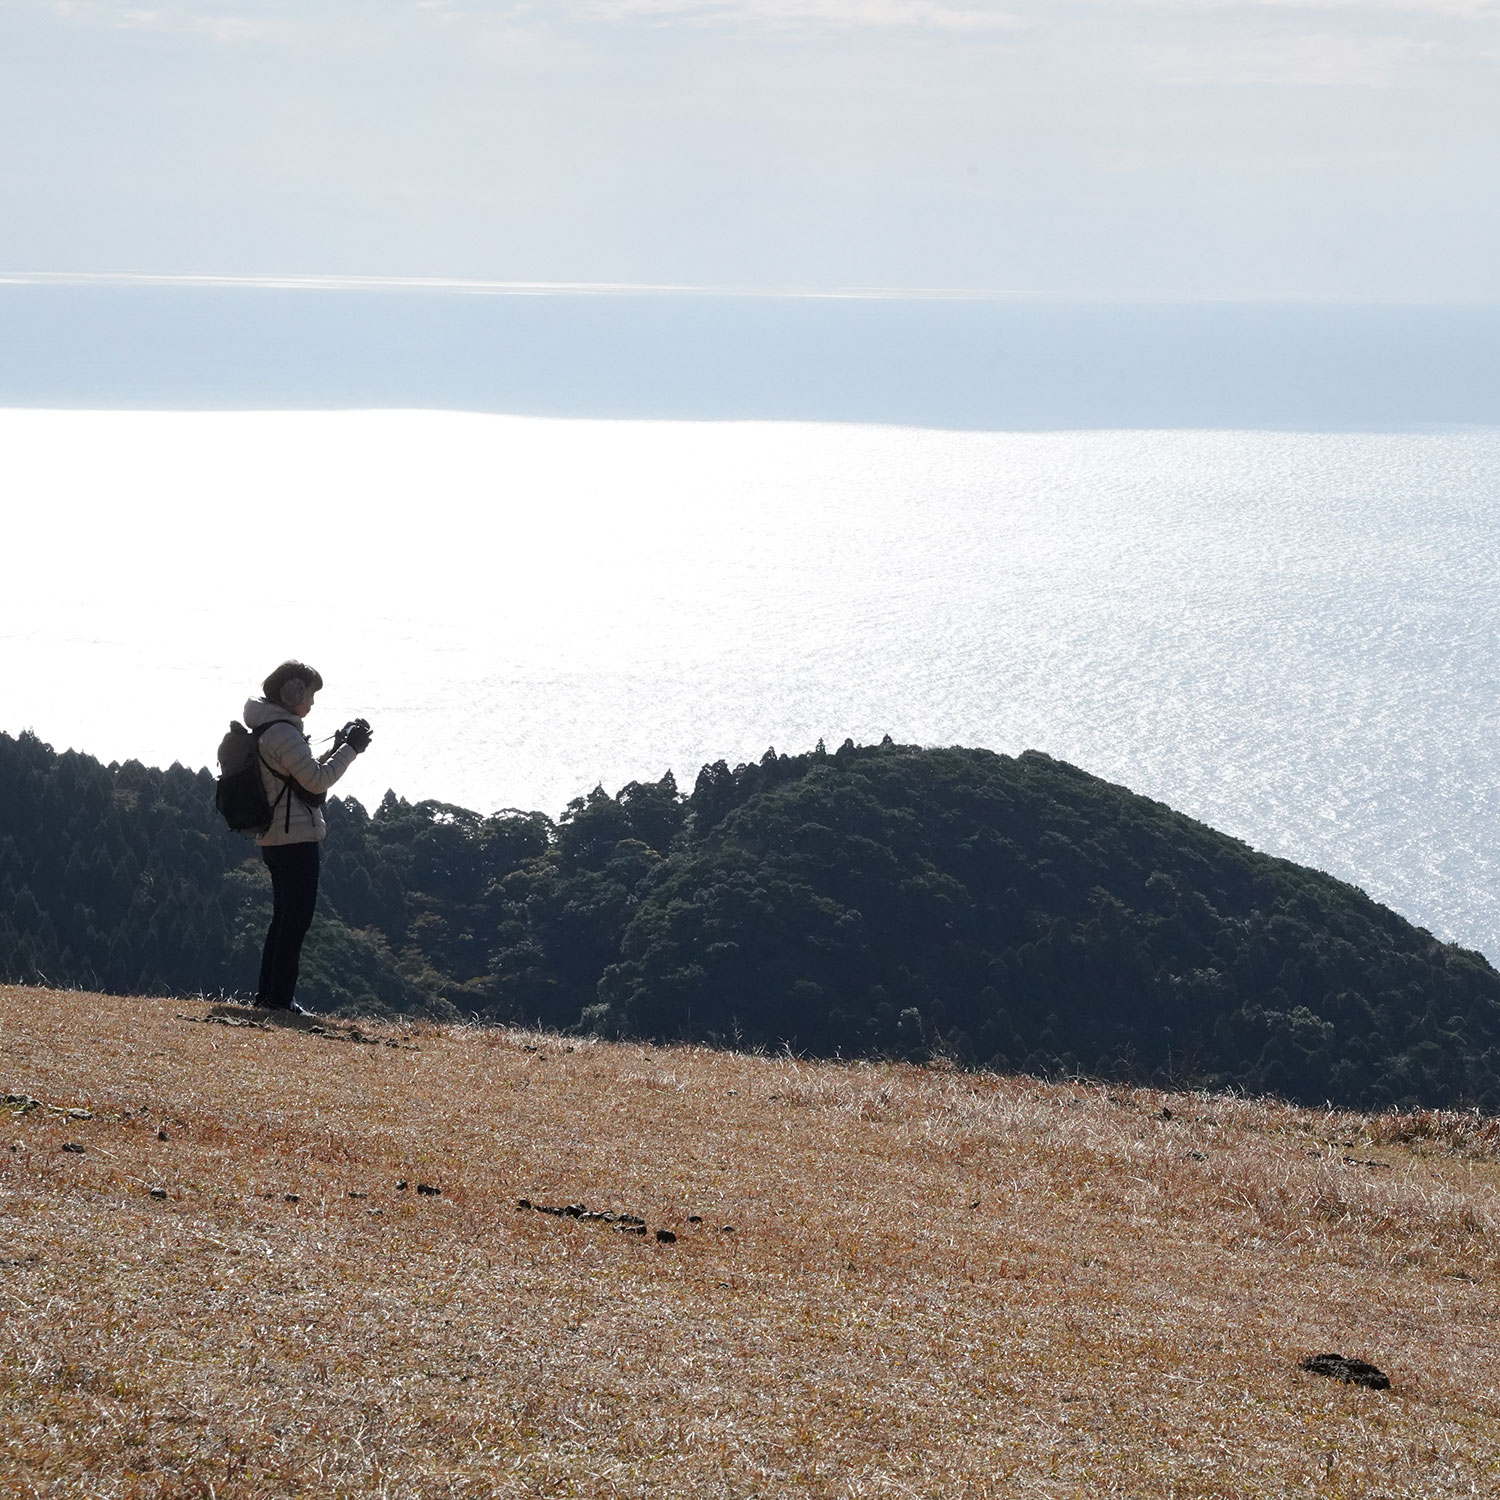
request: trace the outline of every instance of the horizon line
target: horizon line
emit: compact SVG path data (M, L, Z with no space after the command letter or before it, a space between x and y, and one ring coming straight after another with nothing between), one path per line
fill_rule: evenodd
M1467 299L1366 297L1268 296L1229 293L1177 295L1070 293L1010 289L865 286L837 287L775 287L729 284L519 280L345 275L33 271L0 271L0 286L78 286L82 287L240 289L300 291L391 291L503 296L591 295L598 296L643 295L755 298L770 300L974 301L1109 305L1371 306L1449 308L1500 306L1500 297Z

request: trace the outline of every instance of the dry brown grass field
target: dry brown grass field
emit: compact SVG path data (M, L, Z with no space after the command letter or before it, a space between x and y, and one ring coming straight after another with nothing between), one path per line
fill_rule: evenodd
M7 1496L876 1496L1403 1497L1500 1494L1500 1130L1460 1114L1367 1118L1221 1096L1149 1092L892 1065L843 1065L465 1028L221 1024L255 1015L209 1004L0 987L0 1079L10 1097L0 1155L0 1490ZM1389 1391L1361 1389L1299 1371L1299 1359L1328 1350L1372 1360L1392 1377ZM641 1216L649 1232L517 1208L519 1199Z

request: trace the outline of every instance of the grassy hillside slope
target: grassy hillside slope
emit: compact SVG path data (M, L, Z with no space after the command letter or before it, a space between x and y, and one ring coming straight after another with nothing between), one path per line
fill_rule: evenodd
M1166 1094L877 1063L843 1065L482 1029L223 1024L253 1015L208 1005L0 987L0 1071L10 1100L0 1156L0 1493L44 1496L639 1495L798 1496L1424 1496L1490 1494L1500 1487L1500 1196L1500 1131L1475 1115L1333 1115L1224 1096ZM1298 1371L1300 1358L1329 1349L1375 1361L1392 1376L1390 1391L1360 1390ZM649 1233L516 1207L519 1199L639 1215Z

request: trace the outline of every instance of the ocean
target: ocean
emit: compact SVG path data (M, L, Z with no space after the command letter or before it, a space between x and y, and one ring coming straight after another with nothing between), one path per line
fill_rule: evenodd
M824 379L773 380L791 345L758 356L754 377L786 407L737 395L702 326L724 310L696 308L699 364L665 380L633 397L623 355L581 396L564 375L610 344L570 346L536 382L532 412L506 388L538 339L456 357L448 388L383 337L354 396L348 347L277 404L272 355L257 366L222 312L124 324L116 308L81 333L72 314L21 309L0 290L0 473L8 541L0 627L0 726L109 758L201 766L262 675L286 654L312 660L328 681L308 728L321 735L364 713L377 737L343 787L369 804L384 794L559 813L573 796L673 771L686 791L703 762L870 740L1042 749L1282 855L1348 878L1437 934L1499 958L1496 554L1500 539L1500 416L1487 327L1420 324L1431 360L1391 359L1361 383L1373 333L1328 338L1295 420L1282 382L1290 347L1196 395L1242 311L1203 323L1167 362L1068 383L1064 366L1088 341L1052 340L1046 411L1025 407L1021 367L942 408L983 366L950 348L933 380L858 379L857 341L831 339ZM25 383L26 350L47 342L46 316L71 351Z

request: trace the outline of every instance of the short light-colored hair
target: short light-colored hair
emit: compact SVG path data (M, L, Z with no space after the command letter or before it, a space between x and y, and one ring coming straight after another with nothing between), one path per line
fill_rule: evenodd
M288 660L277 666L263 683L263 692L266 699L290 707L311 693L323 689L323 679L316 669L300 661Z

